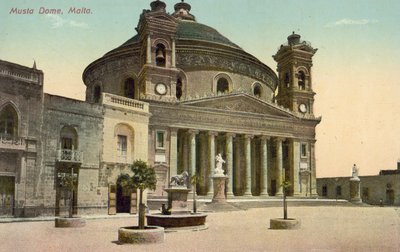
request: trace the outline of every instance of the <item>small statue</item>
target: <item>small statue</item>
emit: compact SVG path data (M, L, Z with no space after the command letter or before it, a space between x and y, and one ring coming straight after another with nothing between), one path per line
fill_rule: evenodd
M352 168L352 177L354 178L358 178L358 169L355 163Z
M223 171L222 166L225 162L222 157L220 153L216 156L215 161L216 159L216 166L214 172L215 175L224 175L224 169Z
M182 174L174 176L172 176L170 181L170 185L177 186L187 186L188 182L189 175L187 171L184 171Z

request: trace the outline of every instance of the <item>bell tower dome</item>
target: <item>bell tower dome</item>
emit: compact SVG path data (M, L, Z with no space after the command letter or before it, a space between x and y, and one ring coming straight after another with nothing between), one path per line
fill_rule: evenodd
M301 36L293 32L287 39L287 43L281 45L277 53L273 57L277 64L277 69L279 78L278 91L276 98L277 103L282 106L287 108L296 113L307 115L313 115L313 106L315 93L312 86L312 75L311 71L312 65L312 58L317 50L313 48L309 42L303 41L301 40Z

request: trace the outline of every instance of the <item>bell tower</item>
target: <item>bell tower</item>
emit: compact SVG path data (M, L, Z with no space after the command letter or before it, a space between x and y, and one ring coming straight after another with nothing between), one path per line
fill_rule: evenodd
M174 101L176 98L176 87L178 71L175 62L176 49L175 51L176 19L166 12L166 5L163 1L157 0L150 3L151 10L143 10L138 25L136 29L138 33L141 44L141 69L138 77L140 85L140 100Z
M312 58L317 50L312 47L310 43L300 40L301 36L294 33L287 37L288 43L281 45L277 53L273 57L277 64L277 69L279 78L278 91L276 98L277 103L282 106L289 109L294 112L305 115L313 115L313 106L315 93L312 88L312 76L311 72L312 62Z

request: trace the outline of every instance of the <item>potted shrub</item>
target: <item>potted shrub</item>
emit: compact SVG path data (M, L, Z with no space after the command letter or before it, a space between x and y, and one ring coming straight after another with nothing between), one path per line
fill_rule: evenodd
M69 199L68 216L66 217L59 217L55 218L55 227L81 227L85 225L85 220L77 216L73 216L73 197L74 193L77 189L78 183L78 178L76 174L74 174L74 170L75 169L71 168L71 173L66 173L62 175L64 176L59 177L59 183L62 188L66 189L69 193Z
M273 229L296 229L300 228L300 221L296 219L292 218L288 218L287 209L287 202L286 197L290 187L291 187L291 182L284 180L281 185L283 189L283 218L280 218L270 219L270 228Z
M140 160L136 160L130 167L133 174L134 175L122 174L119 177L121 185L129 187L129 188L139 190L139 201L138 226L134 226L124 227L120 228L118 234L118 239L120 243L150 243L163 242L164 238L164 228L160 227L152 226L145 226L145 217L146 207L143 201L143 194L146 189L154 190L156 187L156 176L155 172L153 168L148 166L146 162Z

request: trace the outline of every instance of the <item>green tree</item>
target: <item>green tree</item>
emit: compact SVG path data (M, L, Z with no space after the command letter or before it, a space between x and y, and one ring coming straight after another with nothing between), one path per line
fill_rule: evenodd
M196 213L197 211L197 205L196 196L197 184L202 182L202 178L197 172L196 174L190 177L190 183L192 184L193 188L192 187L193 193L193 212Z
M69 199L69 204L68 217L71 218L73 217L73 197L74 191L76 191L78 184L78 179L77 175L73 173L73 167L71 170L71 173L64 173L62 177L60 177L60 184L61 186L69 191L70 201Z
M147 163L141 160L137 160L129 167L134 174L131 176L127 174L121 174L118 178L122 186L126 186L134 190L139 189L139 205L138 224L140 230L145 228L144 222L145 224L145 206L143 203L143 193L145 189L155 190L157 181L155 172L153 168L147 165Z
M291 186L290 182L285 180L286 181L283 181L281 185L283 189L283 206L284 218L286 221L287 217L287 203L286 198L288 191Z

